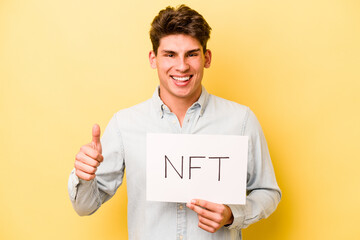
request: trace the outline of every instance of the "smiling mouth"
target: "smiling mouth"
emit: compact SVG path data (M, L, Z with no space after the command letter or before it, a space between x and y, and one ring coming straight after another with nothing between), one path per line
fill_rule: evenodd
M189 81L192 77L194 75L189 75L191 76L179 77L171 76L171 78L175 80L177 82L184 82Z

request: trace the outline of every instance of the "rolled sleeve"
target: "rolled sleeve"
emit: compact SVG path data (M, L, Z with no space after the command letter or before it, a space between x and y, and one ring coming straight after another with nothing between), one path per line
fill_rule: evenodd
M231 230L232 229L240 230L243 228L243 224L245 221L246 214L245 213L245 205L228 205L230 208L232 212L234 218L233 223L227 226L226 227Z
M68 183L68 191L70 199L75 210L80 216L90 215L96 211L101 205L101 201L99 195L99 193L95 179L88 181L82 180L77 177L74 170L73 170L70 175Z

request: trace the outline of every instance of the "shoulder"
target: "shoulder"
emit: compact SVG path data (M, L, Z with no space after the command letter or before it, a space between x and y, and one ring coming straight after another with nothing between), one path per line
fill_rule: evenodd
M261 127L259 122L256 116L252 110L247 106L213 95L209 95L208 106L207 104L206 111L208 116L221 118L228 119L227 122L231 122L234 121L238 122L241 126L242 132L254 132L261 131Z
M207 107L206 108L212 110L210 111L215 111L227 115L240 115L245 117L247 115L251 112L250 108L246 106L233 101L228 100L224 98L209 94L209 98Z
M144 115L148 114L151 110L152 105L151 102L152 102L151 99L149 99L145 101L137 104L133 106L123 109L122 109L115 113L115 116L121 118L129 118L133 117L137 115Z
M118 129L123 132L126 131L132 131L132 130L136 131L141 129L146 128L147 125L150 119L154 119L154 118L156 114L154 107L154 105L152 99L149 99L145 101L135 105L128 108L122 109L115 113L113 116L112 120L115 122Z

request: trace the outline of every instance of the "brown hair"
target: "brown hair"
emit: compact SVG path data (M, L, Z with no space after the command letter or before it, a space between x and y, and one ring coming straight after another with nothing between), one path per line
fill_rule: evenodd
M157 16L156 16L151 24L150 37L155 54L157 54L158 46L159 48L161 38L168 35L177 34L185 34L195 38L199 41L203 49L204 54L206 51L206 44L210 37L211 28L203 17L196 11L192 9L185 5L181 5L175 8L169 6L165 9L161 10Z

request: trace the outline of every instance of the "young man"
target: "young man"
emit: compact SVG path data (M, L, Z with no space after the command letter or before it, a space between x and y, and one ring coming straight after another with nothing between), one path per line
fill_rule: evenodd
M241 239L241 229L261 219L269 216L276 208L281 196L275 177L266 142L260 126L254 114L246 107L208 94L201 84L204 68L211 67L211 51L205 47L210 35L211 28L200 14L184 5L177 8L169 7L159 12L152 23L150 34L153 49L149 54L150 66L157 70L160 83L152 98L147 101L130 108L122 110L115 114L108 125L101 140L99 125L94 125L92 132L93 138L91 143L84 145L76 156L75 168L69 178L69 194L74 207L79 215L89 215L96 211L103 203L111 198L122 183L125 167L127 175L128 207L128 225L129 239ZM218 134L242 135L249 136L247 187L248 194L246 205L226 205L209 202L204 199L195 199L188 203L154 202L146 201L146 136L147 132L156 133Z

